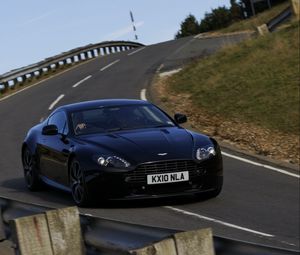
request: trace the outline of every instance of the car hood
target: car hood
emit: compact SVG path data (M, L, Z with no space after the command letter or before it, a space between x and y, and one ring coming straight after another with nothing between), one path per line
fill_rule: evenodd
M137 164L139 163L163 160L180 159L192 159L194 152L194 136L188 131L179 127L172 127L168 128L143 129L126 131L120 131L108 134L97 134L87 135L79 139L85 142L94 145L99 154L104 153L116 155L124 158L132 163Z

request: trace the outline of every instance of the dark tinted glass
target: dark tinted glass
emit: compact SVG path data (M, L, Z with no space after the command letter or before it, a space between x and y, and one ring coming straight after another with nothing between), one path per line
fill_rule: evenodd
M66 117L64 112L57 112L50 117L48 121L48 125L52 124L56 125L60 134L66 134L68 133L68 129L67 124Z
M102 108L85 110L83 111L73 112L71 115L73 126L74 131L76 135L83 134L103 132L109 132L121 130L137 129L142 128L150 128L171 126L175 125L172 120L157 108L151 105L128 105L126 106L106 107Z

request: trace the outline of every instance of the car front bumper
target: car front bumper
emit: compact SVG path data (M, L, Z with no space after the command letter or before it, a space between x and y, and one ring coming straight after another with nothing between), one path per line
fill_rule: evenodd
M116 170L112 171L108 169L105 171L93 170L95 171L88 171L86 175L86 183L89 195L98 198L125 200L145 199L182 196L189 195L196 195L209 192L213 192L221 189L223 184L223 175L222 162L216 159L208 161L203 164L199 164L196 168L189 169L190 177L188 181L171 183L147 184L146 177L147 174L132 175L133 171Z

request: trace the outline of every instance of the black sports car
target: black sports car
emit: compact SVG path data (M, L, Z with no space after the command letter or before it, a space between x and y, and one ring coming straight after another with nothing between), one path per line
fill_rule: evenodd
M136 199L175 196L187 194L202 195L209 197L217 196L221 192L223 180L222 158L220 148L214 139L185 129L178 125L187 121L186 115L176 114L173 119L155 105L145 101L115 99L117 100L101 100L84 102L62 106L53 111L47 119L29 130L22 147L22 159L27 187L31 190L38 190L44 183L71 192L75 203L80 206L87 205L91 200L103 198L116 199Z

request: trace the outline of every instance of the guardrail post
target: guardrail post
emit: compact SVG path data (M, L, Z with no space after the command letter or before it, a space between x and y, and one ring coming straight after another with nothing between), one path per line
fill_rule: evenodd
M27 82L28 78L27 76L28 74L21 76L22 80L23 81L18 84L21 86L22 86Z
M13 85L10 86L11 89L15 89L19 84L20 83L18 79L20 77L16 77L18 78L13 79Z
M258 33L263 36L264 35L268 34L270 32L267 25L265 24L262 25L257 27Z
M294 15L296 16L299 21L300 13L300 1L298 0L290 0L291 2L292 7Z
M40 68L39 70L35 71L35 76L38 80L40 78L42 74L42 70Z
M8 81L4 82L1 84L5 87L0 91L3 93L4 93L8 90L9 86L9 85Z
M64 66L67 66L68 64L68 58L64 59Z
M91 53L91 57L94 58L96 57L96 53L95 53L94 49L90 51Z

